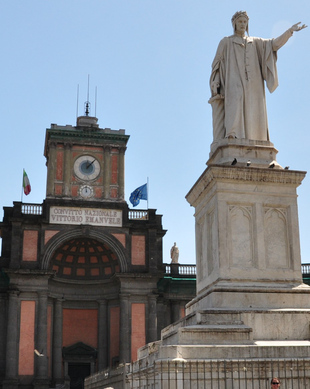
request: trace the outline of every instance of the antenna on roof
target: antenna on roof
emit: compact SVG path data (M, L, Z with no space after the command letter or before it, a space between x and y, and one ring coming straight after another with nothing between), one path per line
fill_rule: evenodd
M85 103L85 116L89 116L90 110L89 94L89 81L90 77L88 74L88 84L87 97L87 101Z
M77 100L76 113L76 117L78 117L78 111L79 97L79 83L77 86Z
M99 128L98 121L97 117L90 116L90 103L89 98L90 80L90 76L88 75L87 99L85 103L84 104L84 115L79 117L78 115L77 120L77 126L79 129L86 130L94 130L98 128ZM95 95L95 110L96 112L97 100L97 88L96 86ZM79 91L79 87L78 85L77 110L77 115L78 113L78 105Z
M95 117L97 117L96 113L97 107L97 85L95 88Z

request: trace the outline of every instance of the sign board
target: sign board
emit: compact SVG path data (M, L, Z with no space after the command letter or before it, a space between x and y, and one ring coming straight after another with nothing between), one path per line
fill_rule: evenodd
M99 226L122 227L122 211L120 210L107 209L95 208L83 208L71 207L54 206L50 207L49 222L52 224L66 224L77 225L86 224L95 226Z

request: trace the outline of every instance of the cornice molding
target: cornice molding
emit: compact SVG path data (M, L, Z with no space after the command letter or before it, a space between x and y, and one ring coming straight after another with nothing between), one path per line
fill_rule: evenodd
M224 181L244 183L248 182L253 184L258 183L290 185L296 188L300 185L306 174L306 171L297 171L281 169L259 168L216 165L211 165L202 174L191 189L186 196L187 201L192 205L193 205L204 190L215 181Z

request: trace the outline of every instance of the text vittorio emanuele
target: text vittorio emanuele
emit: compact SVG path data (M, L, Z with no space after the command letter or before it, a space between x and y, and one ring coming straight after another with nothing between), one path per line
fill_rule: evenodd
M118 227L122 226L122 211L118 210L105 209L91 208L84 208L62 207L50 207L50 223L55 224L86 224L100 226L113 226Z

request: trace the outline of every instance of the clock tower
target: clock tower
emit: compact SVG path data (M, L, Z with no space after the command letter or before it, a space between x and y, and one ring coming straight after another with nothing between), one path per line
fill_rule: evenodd
M55 198L100 201L117 201L124 202L124 156L129 135L125 135L125 130L112 130L108 128L99 128L98 119L90 116L79 116L75 127L70 125L60 126L52 123L51 128L46 130L46 134L44 154L47 160L47 180L46 197L50 199Z

